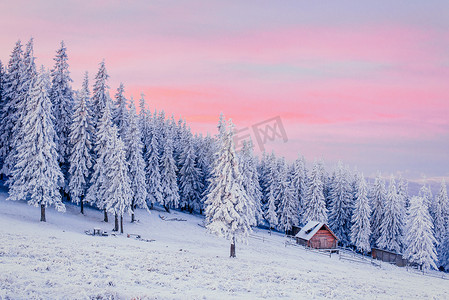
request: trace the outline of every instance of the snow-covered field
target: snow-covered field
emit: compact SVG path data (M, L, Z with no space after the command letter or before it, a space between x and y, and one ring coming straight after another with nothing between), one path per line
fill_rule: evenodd
M97 227L110 231L113 225L102 222L102 213L88 208L85 216L79 215L78 208L69 204L65 214L55 212L52 208L47 210L47 223L39 222L40 210L23 202L8 202L4 191L0 196L0 299L7 299L171 299L256 299L260 298L313 299L317 298L350 299L449 299L449 281L410 273L403 269L384 264L380 269L370 265L340 260L336 254L331 258L296 247L285 247L283 237L279 235L269 235L265 230L256 230L256 235L266 237L265 241L251 238L248 245L237 244L237 259L229 259L229 242L206 233L205 229L197 225L203 221L201 217L175 212L171 214L160 212L170 218L182 218L188 221L163 221L154 210L150 216L145 210L137 210L138 223L132 224L126 219L125 232L140 234L145 239L155 239L149 242L128 238L124 235L103 237L85 235L84 231Z

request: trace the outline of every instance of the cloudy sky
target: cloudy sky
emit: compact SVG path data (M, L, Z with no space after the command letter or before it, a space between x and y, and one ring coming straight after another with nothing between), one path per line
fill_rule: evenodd
M369 1L315 1L143 1L29 1L0 1L0 59L6 64L15 42L20 39L24 42L34 36L37 62L51 68L54 54L62 39L67 44L74 89L80 86L83 72L87 70L93 76L100 61L104 58L110 75L111 94L124 81L128 96L136 98L144 91L150 109L163 109L169 114L186 118L194 131L215 133L219 112L232 119L238 128L245 128L274 117L280 117L288 139L286 143L279 139L265 145L267 152L272 150L292 160L301 152L309 162L322 157L330 167L339 160L372 176L378 169L386 174L400 172L410 179L449 176L449 1Z

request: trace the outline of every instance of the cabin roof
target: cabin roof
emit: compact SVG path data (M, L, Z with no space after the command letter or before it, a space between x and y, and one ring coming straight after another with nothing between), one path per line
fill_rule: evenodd
M295 237L308 241L309 240L324 226L332 235L335 239L339 240L336 236L325 223L317 221L308 221L308 222Z

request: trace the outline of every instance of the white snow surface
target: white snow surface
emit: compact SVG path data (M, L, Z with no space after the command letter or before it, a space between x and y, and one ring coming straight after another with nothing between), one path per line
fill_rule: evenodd
M136 210L137 223L130 224L126 215L123 235L103 237L87 235L83 232L97 227L110 232L114 224L102 222L102 212L87 207L85 216L79 214L79 207L66 203L67 213L58 213L52 208L47 208L47 223L39 222L40 210L23 202L5 201L7 195L4 189L0 195L0 299L281 299L445 299L449 298L449 281L408 272L404 269L385 264L380 268L365 264L340 260L336 254L331 257L308 251L300 247L286 246L284 236L258 229L254 232L260 239L250 238L248 245L236 244L237 258L229 258L229 242L208 233L200 225L204 218L175 211L170 214L164 212ZM143 239L154 239L153 243L126 237L126 233L140 234ZM158 214L171 218L186 219L187 221L163 221Z

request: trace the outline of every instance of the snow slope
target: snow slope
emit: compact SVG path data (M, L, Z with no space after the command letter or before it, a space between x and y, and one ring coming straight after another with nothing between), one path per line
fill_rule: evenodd
M141 234L143 239L155 239L152 243L129 238L125 235L102 237L85 235L84 231L98 227L110 231L114 225L102 222L102 212L87 208L85 217L78 213L79 208L69 204L65 214L59 213L50 208L47 212L47 223L39 222L39 209L22 202L5 201L6 195L4 191L0 194L0 299L132 299L263 299L318 299L322 298L345 299L449 299L449 281L410 273L403 269L385 264L380 269L369 265L339 260L337 255L331 258L291 246L285 247L283 237L275 234L270 236L265 230L256 230L256 235L265 237L265 241L251 238L248 245L237 244L237 259L229 259L229 242L209 234L197 224L203 222L201 217L175 212L171 214L155 211L150 215L144 210L137 210L138 222L131 225L126 217L125 232ZM188 221L164 221L158 217L159 213L170 218L182 218Z

